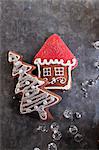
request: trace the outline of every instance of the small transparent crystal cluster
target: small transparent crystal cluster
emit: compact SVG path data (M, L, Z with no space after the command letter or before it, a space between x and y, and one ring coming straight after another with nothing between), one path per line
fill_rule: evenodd
M62 134L59 130L59 125L55 122L53 122L50 127L52 131L53 132L52 137L54 140L58 141L62 138Z
M99 79L99 74L98 77L94 78L96 79L91 79L87 80L82 83L81 84L81 90L83 91L85 99L86 98L88 97L88 87L91 87L96 84L96 83ZM97 42L93 42L92 45L93 45L95 49L99 50L99 41L95 41ZM99 69L99 57L98 60L94 63L94 67L97 69Z
M71 124L68 129L68 131L74 138L75 142L81 142L83 140L83 136L79 133L78 134L78 129L76 125L72 124ZM80 119L82 116L82 114L78 112L74 112L69 108L68 108L63 112L63 115L66 119L70 119L72 122L76 116L76 119Z
M70 134L74 137L74 141L79 143L80 142L84 139L83 138L82 134L79 133L78 130L77 126L73 125L70 125L70 126L68 130Z
M99 79L97 78L93 79L95 80L91 79L87 80L82 83L81 84L81 90L82 90L84 94L84 98L85 96L87 99L88 95L88 88L94 86L95 85L97 80Z
M81 113L77 112L74 113L71 109L67 108L63 113L63 116L67 119L69 119L73 121L75 115L76 119L80 119L82 117Z
M57 146L55 142L56 141L60 141L62 137L62 133L60 131L60 127L58 123L57 122L53 122L50 126L50 130L52 131L52 138L54 142L49 143L48 146L48 150L57 150ZM75 142L80 143L83 139L82 133L81 135L79 132L79 130L77 126L73 124L71 124L68 129L68 131L73 137ZM77 118L75 119L80 119L82 116L82 114L78 112L73 112L71 109L67 108L64 112L63 114L66 119L74 119L75 116ZM37 129L37 131L46 132L50 131L49 130L48 126L47 126L44 124L40 125L39 125ZM39 150L40 149L35 148L34 150L37 150L35 149Z
M53 122L50 126L50 130L54 133L52 133L52 137L54 141L59 141L61 139L62 135L62 134L59 130L59 124L57 122ZM48 126L44 124L42 124L38 126L36 130L39 131L44 132L48 132L49 130ZM53 142L52 142L48 144L48 150L57 150L57 145ZM34 150L41 150L37 147L35 147Z

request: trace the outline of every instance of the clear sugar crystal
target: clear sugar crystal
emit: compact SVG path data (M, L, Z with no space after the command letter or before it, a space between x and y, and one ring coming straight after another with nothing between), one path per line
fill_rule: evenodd
M48 150L57 150L57 145L54 143L49 143L48 146Z
M91 86L95 84L94 80L90 79L88 82L88 86Z
M36 147L32 150L40 150L40 148Z
M74 135L78 132L78 128L74 125L70 125L69 130L69 134L70 132L73 136Z
M76 112L75 114L77 119L79 119L83 116L78 112Z
M55 122L53 122L50 127L52 131L58 131L59 129L59 125Z
M99 49L99 41L95 41L97 42L93 42L92 45L93 45L95 49Z
M73 114L71 110L67 109L66 109L63 114L66 119L72 119L73 118Z
M52 138L57 141L59 141L62 137L62 135L60 131L56 131L52 134Z
M83 136L82 135L78 133L79 134L77 134L74 136L74 140L77 142L81 142L83 140Z
M94 65L98 70L99 68L99 62L98 61L94 63Z

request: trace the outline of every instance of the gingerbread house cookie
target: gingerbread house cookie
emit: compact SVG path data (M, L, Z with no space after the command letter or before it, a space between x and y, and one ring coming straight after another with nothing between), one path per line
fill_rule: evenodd
M71 85L71 71L76 67L78 63L76 58L75 57L66 45L62 40L57 34L53 34L53 35L49 37L40 50L36 55L34 58L33 63L37 66L38 70L38 77L44 78L44 79L48 80L48 85L47 83L46 89L61 89L66 90L70 89Z

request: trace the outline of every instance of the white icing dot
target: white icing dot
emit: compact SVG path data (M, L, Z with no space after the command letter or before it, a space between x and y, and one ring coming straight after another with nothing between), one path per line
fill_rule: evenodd
M16 90L17 92L21 90L19 89L18 87Z
M70 64L70 60L68 60L67 63Z
M34 109L37 110L38 108L38 106L34 106Z
M51 100L54 101L56 99L53 97L51 97Z
M36 87L33 85L30 87L33 89Z
M31 83L28 81L26 81L25 84L28 85Z
M26 94L25 92L25 96L29 96L29 95L28 91Z
M46 99L45 101L44 99L43 104L46 105L47 103Z
M20 68L19 73L23 73L23 69L21 69Z
M27 108L26 111L28 113L32 112L31 111L31 109Z
M31 103L32 101L31 100L27 100L27 103Z
M12 57L9 56L9 57L8 61L11 62L12 61Z
M39 85L46 83L43 81L38 81L40 80L37 81Z
M18 61L13 64L16 66L17 66L21 64L21 63L22 62Z

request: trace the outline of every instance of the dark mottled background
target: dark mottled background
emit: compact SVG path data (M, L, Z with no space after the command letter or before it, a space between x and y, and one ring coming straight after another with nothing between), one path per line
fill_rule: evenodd
M88 96L86 99L81 89L81 83L86 80L94 79L98 76L99 72L94 66L94 62L99 61L99 51L94 48L91 43L95 41L99 40L99 1L91 0L0 0L0 36L1 40L0 49L0 60L1 64L0 79L1 90L0 103L0 139L1 150L33 150L33 148L37 146L42 150L47 150L47 144L52 141L51 133L50 129L48 133L38 132L37 133L36 129L40 124L44 124L50 126L51 122L44 122L40 121L36 113L34 118L34 114L28 115L20 115L19 110L19 103L20 97L14 95L14 90L16 82L11 76L11 71L12 67L7 61L7 52L10 50L14 50L19 53L23 55L26 62L31 63L33 58L45 41L51 34L55 33L59 34L64 41L75 55L79 62L79 66L73 72L73 78L72 89L68 91L64 92L59 91L58 94L63 98L61 102L57 105L50 108L50 110L59 124L63 136L61 140L57 142L58 150L79 150L83 149L94 150L98 149L97 144L97 140L99 136L99 82L96 83L95 86L88 88ZM75 143L73 138L68 137L67 131L69 126L71 122L63 117L63 112L67 107L71 108L74 112L78 111L82 113L82 118L79 120L74 120L73 124L77 125L79 131L83 136L84 139L82 143ZM12 98L15 96L15 99Z

